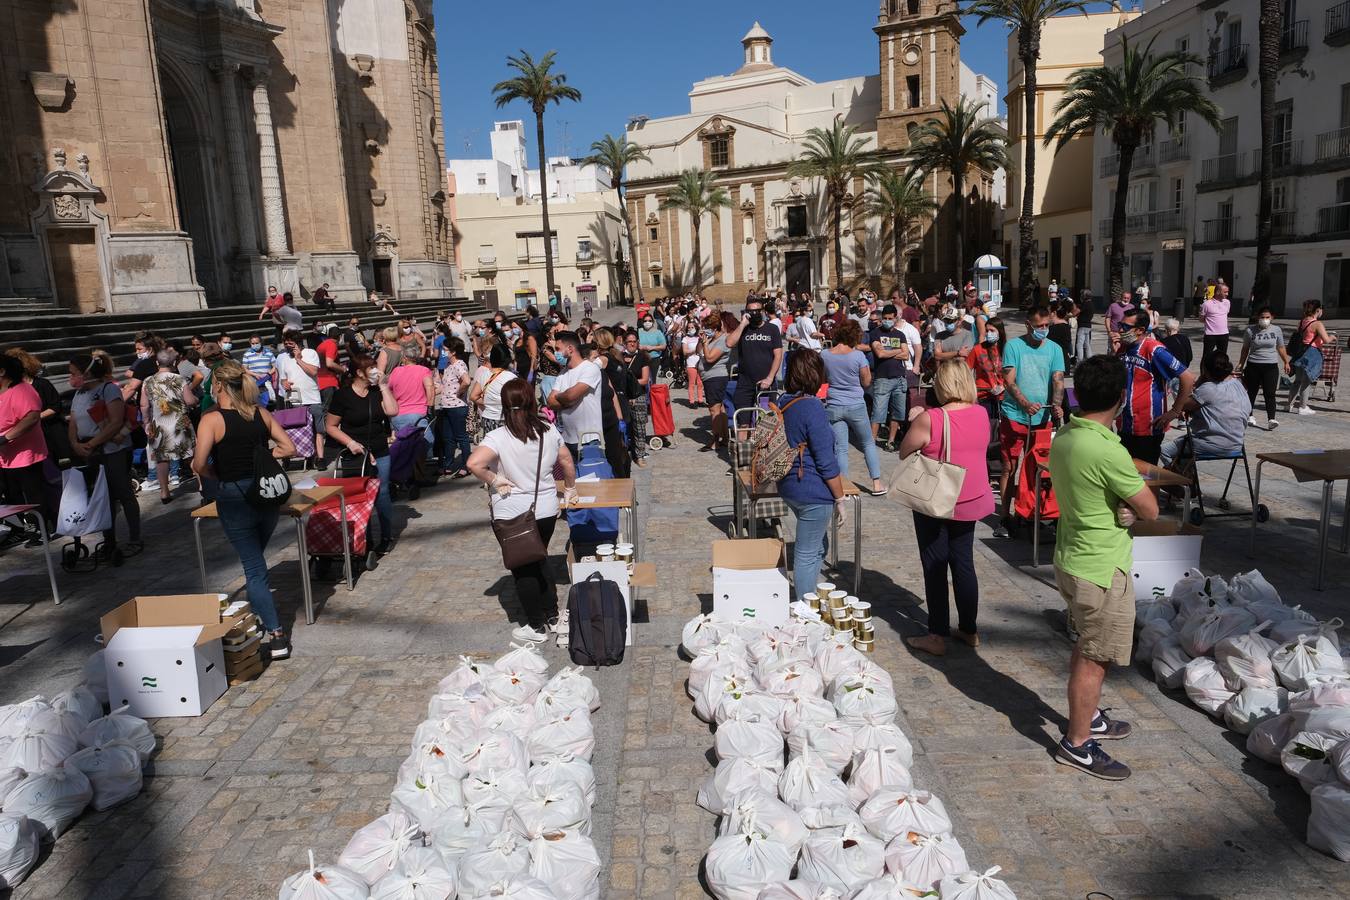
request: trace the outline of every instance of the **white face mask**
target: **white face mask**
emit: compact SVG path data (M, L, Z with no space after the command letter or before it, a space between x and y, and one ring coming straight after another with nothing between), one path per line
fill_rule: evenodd
M1262 328L1268 328L1272 323L1274 319L1263 317L1259 319L1259 321Z

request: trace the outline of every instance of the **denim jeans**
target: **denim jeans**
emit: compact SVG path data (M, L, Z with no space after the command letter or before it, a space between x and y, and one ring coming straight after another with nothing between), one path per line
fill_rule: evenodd
M950 613L948 583L949 572L958 616L958 628L968 634L975 634L978 605L978 584L973 555L975 522L936 519L915 511L913 517L924 582L929 635L950 636Z
M800 503L785 498L785 502L797 519L793 555L794 590L796 599L802 599L806 593L812 592L819 581L820 572L828 547L828 537L836 506L832 503Z
M434 448L435 435L429 413L408 413L396 415L390 418L391 429L395 436L401 429L425 419L426 423L424 430L426 442L426 455L429 459Z
M146 484L157 485L158 481L157 463L152 459L147 460L148 471ZM180 474L180 459L169 460L170 478L173 479L178 478Z
M1075 339L1075 356L1079 362L1086 360L1092 356L1091 342L1092 334L1092 330L1090 326L1080 326L1077 331Z
M436 424L440 435L442 450L442 471L448 473L456 472L464 468L471 449L470 439L467 430L468 406L439 409Z
M898 378L875 377L872 384L873 402L871 420L873 424L882 425L886 423L888 411L892 420L902 423L906 421L909 387L907 378L902 376Z
M827 413L834 432L836 455L840 472L847 478L850 435L863 452L870 477L875 480L880 479L881 475L879 455L870 430L865 402L849 407L827 407Z
M375 459L377 475L380 481L380 487L376 498L375 509L380 529L381 540L387 541L392 539L393 531L392 520L393 510L392 499L390 491L390 477L391 457L387 454ZM368 544L371 543L368 526Z
M253 480L246 479L234 482L218 482L216 506L220 522L227 538L239 556L245 576L248 600L253 610L259 615L266 631L274 631L281 628L272 594L265 555L265 548L277 525L279 518L279 508L261 508L250 505L244 497Z

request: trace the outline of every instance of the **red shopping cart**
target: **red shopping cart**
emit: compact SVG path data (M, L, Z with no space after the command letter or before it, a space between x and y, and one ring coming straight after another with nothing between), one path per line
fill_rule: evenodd
M372 476L359 476L347 478L323 477L315 479L317 486L342 486L346 507L349 543L354 571L372 570L377 567L377 556L368 539L369 527L380 485L379 478ZM316 577L325 577L335 562L340 568L344 555L344 537L342 533L340 504L337 495L318 503L311 512L307 521L305 534L311 568Z
M649 390L650 428L648 444L653 451L668 446L667 439L673 436L675 430L673 412L670 396L670 387L663 384L653 384Z

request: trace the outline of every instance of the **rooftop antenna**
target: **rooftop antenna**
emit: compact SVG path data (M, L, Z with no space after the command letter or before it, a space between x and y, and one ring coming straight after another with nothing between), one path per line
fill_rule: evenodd
M461 129L458 133L463 144L466 155L473 153L474 138L480 129Z
M569 126L570 124L568 120L557 120L561 130L560 144L562 152L562 156L570 158L570 141Z

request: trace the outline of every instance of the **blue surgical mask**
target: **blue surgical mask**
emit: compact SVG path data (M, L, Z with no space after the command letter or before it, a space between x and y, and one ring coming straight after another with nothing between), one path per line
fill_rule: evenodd
M882 319L882 328L888 330L893 329L895 325L895 319Z
M1049 333L1048 326L1039 328L1032 331L1031 336L1038 342L1046 340Z
M567 357L561 352L555 352L554 357L557 363L564 366L567 364Z

